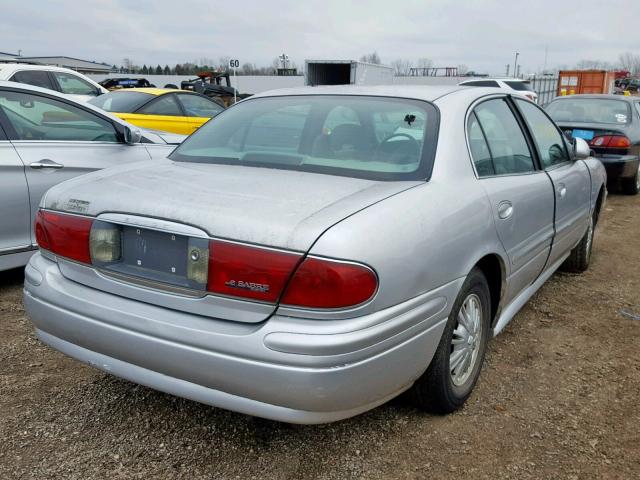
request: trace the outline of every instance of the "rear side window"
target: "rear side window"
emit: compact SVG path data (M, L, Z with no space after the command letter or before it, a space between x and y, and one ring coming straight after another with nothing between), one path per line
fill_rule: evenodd
M85 141L118 142L118 137L114 127L111 123L92 113L60 101L32 94L0 91L0 108L5 115L19 140L64 141Z
M12 81L31 85L43 88L50 89L55 89L49 77L48 72L44 71L30 70L23 71L17 72L9 79Z
M174 116L182 116L184 115L177 103L174 95L169 94L167 95L163 95L150 103L139 109L136 113L153 115Z
M59 86L62 93L76 95L97 95L97 90L94 86L82 79L74 75L62 72L52 72Z
M513 89L519 91L534 91L532 87L531 86L530 82L518 81L504 81L505 85L506 84Z
M568 154L561 134L553 123L537 106L530 102L516 99L516 102L523 115L532 134L540 155L540 158L545 168L549 167L569 161Z
M512 111L505 99L494 99L483 102L474 109L474 113L485 136L496 175L520 174L530 172L535 170L533 159L524 135Z
M468 120L468 134L469 144L472 156L478 175L481 177L491 176L496 174L491 155L484 134L474 113L471 113Z
M490 80L481 80L477 81L471 81L463 83L463 86L467 86L486 87L499 87L499 85L496 81Z
M428 102L391 98L358 96L303 95L251 99L238 104L219 115L216 120L203 126L172 153L171 158L177 161L253 166L340 175L379 180L425 179L429 177L435 151L438 123L438 113L434 106Z

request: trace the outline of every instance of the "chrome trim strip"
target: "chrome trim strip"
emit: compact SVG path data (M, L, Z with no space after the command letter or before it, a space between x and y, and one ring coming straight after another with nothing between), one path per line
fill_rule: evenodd
M0 255L7 255L11 254L22 253L38 249L37 245L20 245L22 246L4 248L0 249Z
M128 214L114 213L105 213L97 216L96 219L101 221L118 224L149 229L175 234L198 238L203 238L210 239L209 235L204 231L198 228L175 222L153 218Z

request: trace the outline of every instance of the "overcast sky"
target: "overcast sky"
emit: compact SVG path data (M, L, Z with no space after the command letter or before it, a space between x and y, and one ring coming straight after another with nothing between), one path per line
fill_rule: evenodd
M326 0L287 1L281 0L47 0L0 0L0 51L14 53L20 49L25 56L63 55L120 65L126 56L136 64L174 64L206 58L229 56L266 67L283 51L300 66L305 58L328 59L358 58L365 53L377 51L385 64L402 57L413 60L423 57L431 58L436 66L455 66L465 63L471 70L502 74L507 63L513 64L515 51L519 52L523 73L536 71L544 65L546 46L548 66L572 66L582 58L616 62L619 54L626 51L640 53L640 2L629 0L563 2L556 0L517 1L375 0L368 1Z

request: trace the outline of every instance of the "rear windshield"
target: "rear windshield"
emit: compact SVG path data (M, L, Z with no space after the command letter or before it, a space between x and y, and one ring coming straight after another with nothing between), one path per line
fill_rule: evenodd
M428 179L435 150L438 124L438 112L432 104L421 101L381 97L308 95L259 98L244 101L225 111L199 129L172 153L170 158L177 161L254 166L339 175L378 180Z
M117 91L100 95L88 101L93 105L109 112L130 113L134 112L148 101L154 98L154 96L148 93L128 91Z
M554 121L561 122L597 123L614 124L627 124L630 120L631 112L628 103L624 101L610 99L582 98L574 97L576 98L566 98L552 102L545 108Z
M534 91L529 81L504 81L505 85L506 84L513 89L519 91Z

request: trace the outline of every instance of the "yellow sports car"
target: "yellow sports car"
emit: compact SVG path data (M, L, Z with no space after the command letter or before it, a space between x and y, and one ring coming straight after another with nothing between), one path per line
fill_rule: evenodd
M222 106L207 97L194 92L174 89L150 88L133 88L113 91L96 97L90 101L91 104L111 113L128 122L150 130L159 130L189 135L210 119L224 110Z

